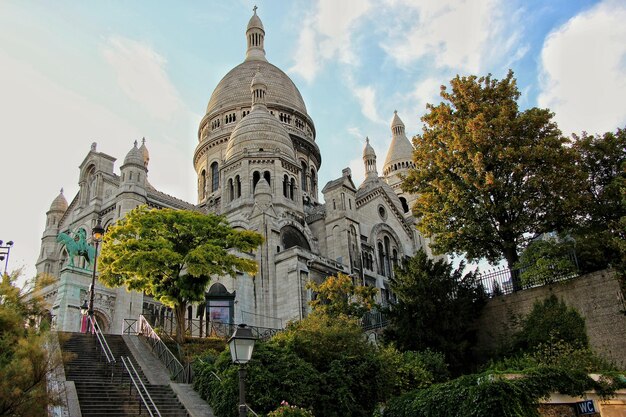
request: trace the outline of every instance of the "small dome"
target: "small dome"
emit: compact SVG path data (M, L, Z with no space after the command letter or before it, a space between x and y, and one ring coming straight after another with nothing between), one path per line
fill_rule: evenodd
M252 17L251 17L247 26L247 31L254 28L260 29L264 31L264 27L261 20L256 13L257 8L256 5L253 9L254 13Z
M124 160L124 165L131 164L139 165L140 166L144 166L144 158L142 153L143 152L138 149L137 145L139 144L135 140L133 148L129 151Z
M254 109L236 125L229 139L225 154L225 159L227 160L240 153L245 152L251 153L262 152L268 153L278 151L293 161L297 160L296 159L293 143L286 130L276 118L268 112L265 107L260 107Z
M404 128L405 126L403 122L400 118L397 113L397 111L394 111L394 115L391 124L392 131L394 127L398 127L400 126Z
M409 167L411 163L414 149L409 139L406 137L404 124L395 111L391 125L392 135L392 140L389 147L383 167L383 172L386 176L391 171L396 170L398 166ZM405 165L401 165L404 161Z
M363 152L363 158L366 159L375 158L376 156L376 154L372 146L370 145L368 136L367 138L366 136L366 145Z
M65 198L63 194L63 189L61 189L59 195L55 198L51 204L49 211L57 211L64 212L67 210L68 206L67 200Z
M272 195L272 191L270 186L268 182L267 182L265 178L260 178L256 185L254 192L255 197L256 196L261 195Z
M147 168L149 161L150 157L149 156L149 152L146 146L145 145L145 138L146 137L142 138L142 144L140 148L139 149L142 153L144 165Z

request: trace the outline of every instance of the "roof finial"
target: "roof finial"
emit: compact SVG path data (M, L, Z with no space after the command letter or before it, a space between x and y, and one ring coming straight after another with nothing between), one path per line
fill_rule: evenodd
M63 186L60 190L60 194L63 194L64 191Z
M138 142L136 139L134 142L134 147L137 148Z
M142 137L142 145L145 145L145 141L146 141L145 137Z
M257 13L256 12L258 8L256 5L253 7L253 11L256 16Z
M397 110L394 110L394 114L397 114Z

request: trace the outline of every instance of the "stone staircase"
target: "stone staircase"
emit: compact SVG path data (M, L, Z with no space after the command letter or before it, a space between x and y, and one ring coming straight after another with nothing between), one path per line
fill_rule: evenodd
M60 335L62 351L67 358L64 365L67 380L74 381L82 414L83 417L98 417L150 415L143 404L122 363L121 356L129 357L133 364L162 417L188 417L188 414L169 385L153 385L149 383L126 344L121 335L106 335L106 340L116 360L115 366L110 366L100 351L95 335L76 333L64 333Z

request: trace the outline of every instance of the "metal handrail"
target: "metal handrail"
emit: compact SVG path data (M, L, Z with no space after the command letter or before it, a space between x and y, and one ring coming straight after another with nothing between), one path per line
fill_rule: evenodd
M146 338L153 352L158 357L168 370L172 379L179 382L186 383L190 383L190 375L189 368L184 367L171 351L169 349L154 330L144 316L140 314L139 319L139 326L138 333Z
M154 416L162 417L161 414L142 381L133 364L128 357L122 357L121 358L123 365L127 372L146 409L151 417L156 417ZM150 402L150 405L148 403L142 391L139 387L140 385L143 389ZM155 412L153 413L150 406L151 405ZM128 364L130 364L130 369L128 365Z
M104 353L108 364L112 364L116 363L114 356L104 336L101 331L100 327L95 317L89 317L90 320L93 320L92 327L98 341L101 349Z

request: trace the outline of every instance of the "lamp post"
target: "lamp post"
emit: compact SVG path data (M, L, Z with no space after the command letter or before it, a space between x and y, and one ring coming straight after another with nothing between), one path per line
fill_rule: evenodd
M5 260L4 274L6 275L7 273L8 263L9 259L10 251L14 243L13 241L9 241L4 244L3 245L4 241L0 240L0 261Z
M89 323L90 328L93 333L94 327L93 319L94 311L94 307L95 284L97 264L98 249L99 243L103 237L104 231L99 218L96 225L92 231L92 239L95 244L94 260L93 265L92 277L92 281L90 289L90 298L88 307Z
M245 382L246 372L245 365L250 359L253 351L256 338L253 336L252 331L246 324L239 324L232 336L228 341L233 363L239 364L239 417L247 417L247 407L245 399Z

